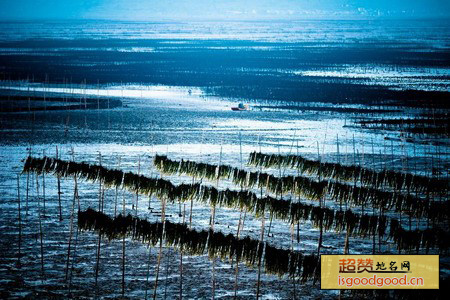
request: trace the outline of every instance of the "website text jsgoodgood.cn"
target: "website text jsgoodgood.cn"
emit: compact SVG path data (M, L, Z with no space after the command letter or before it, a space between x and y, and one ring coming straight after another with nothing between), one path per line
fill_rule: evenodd
M368 286L366 287L373 286L382 287L387 286L391 287L406 286L424 286L424 279L421 277L413 277L409 278L405 275L401 277L379 277L375 275L371 277L361 277L363 278L355 277L344 277L338 276L338 285L348 287L361 287Z

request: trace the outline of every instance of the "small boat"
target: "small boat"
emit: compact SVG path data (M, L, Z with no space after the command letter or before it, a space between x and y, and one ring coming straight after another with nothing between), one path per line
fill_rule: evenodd
M247 105L242 104L244 103L239 103L237 107L231 107L231 110L236 111L242 111L249 110L249 106Z

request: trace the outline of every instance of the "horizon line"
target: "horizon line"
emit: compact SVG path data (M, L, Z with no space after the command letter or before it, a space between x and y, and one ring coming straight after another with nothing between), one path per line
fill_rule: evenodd
M228 19L206 18L178 18L142 19L107 18L10 18L1 18L0 23L17 22L27 22L38 21L42 22L49 21L47 22L59 21L57 22L66 21L109 21L116 22L157 23L174 22L172 23L195 22L288 22L311 21L360 21L405 20L441 20L450 21L450 15L448 16L407 16L401 17L397 16L389 17L384 16L382 17L372 17L350 18L337 18L323 17L301 18L284 19L270 18L252 19L244 18Z

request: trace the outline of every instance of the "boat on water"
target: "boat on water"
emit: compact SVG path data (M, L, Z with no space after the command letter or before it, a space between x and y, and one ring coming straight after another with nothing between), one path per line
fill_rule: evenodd
M231 107L231 110L236 111L242 111L249 110L249 106L247 105L242 104L244 103L239 103L237 107Z

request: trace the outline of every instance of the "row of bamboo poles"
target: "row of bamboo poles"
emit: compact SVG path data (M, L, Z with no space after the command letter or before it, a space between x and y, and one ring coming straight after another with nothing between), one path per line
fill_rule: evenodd
M429 197L423 198L410 194L403 194L392 191L386 191L374 188L349 184L326 180L317 181L305 176L284 176L278 177L271 174L260 172L253 172L225 165L214 165L185 160L178 161L167 158L167 156L156 155L154 161L155 166L164 174L170 175L179 174L187 175L212 180L219 178L232 180L234 184L239 186L265 188L271 193L282 194L290 193L299 196L312 200L319 200L324 198L327 194L338 203L358 206L361 205L371 205L376 208L392 209L398 212L405 212L417 218L427 217L436 221L448 220L450 213L450 202L432 201Z
M154 247L164 239L167 246L173 247L188 255L201 255L208 254L211 259L216 258L240 261L245 262L247 266L257 266L260 259L264 259L265 271L270 274L300 278L302 282L312 279L318 279L320 271L319 257L313 254L307 255L300 252L276 248L264 242L247 237L243 238L236 237L232 234L225 235L221 232L210 230L197 231L182 223L175 223L168 221L151 223L146 220L128 214L127 216L119 215L113 218L101 212L89 208L85 211L78 211L78 225L80 230L93 230L110 240L115 239L121 239L126 236Z
M149 178L141 175L137 175L130 172L126 173L118 170L109 170L101 166L60 160L47 157L39 158L28 157L24 167L24 172L51 173L61 177L77 177L100 182L106 187L121 187L133 192L168 200L172 202L179 201L186 201L194 199L212 207L218 206L244 210L253 214L257 217L262 217L267 211L272 217L295 224L301 221L311 221L314 226L325 230L346 231L350 235L364 237L385 236L388 221L385 216L353 213L349 208L345 211L332 209L322 206L316 206L299 202L294 202L290 200L278 199L268 196L258 198L255 193L248 191L219 190L213 187L203 186L199 184L187 184L175 185L168 180ZM394 239L399 246L405 249L413 247L437 247L443 250L448 248L448 233L438 228L430 228L423 230L405 230L395 218L390 220L392 225L396 220L399 226L390 226L389 237L402 237ZM415 239L408 239L409 235Z

